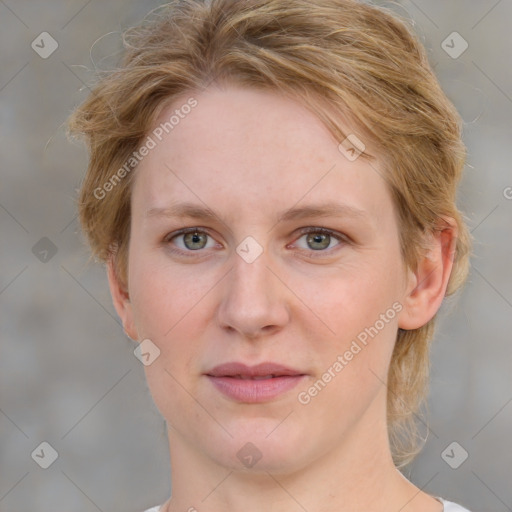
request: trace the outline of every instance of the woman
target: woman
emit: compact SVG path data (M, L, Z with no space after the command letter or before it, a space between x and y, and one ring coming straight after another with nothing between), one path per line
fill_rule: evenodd
M442 91L428 63L424 48L403 21L384 9L349 0L211 0L184 0L165 5L156 17L125 33L126 54L120 68L104 77L70 119L71 132L85 134L90 153L89 168L80 193L79 215L94 254L106 263L113 301L128 336L139 343L135 352L144 364L152 397L167 423L173 482L171 499L150 511L292 511L459 512L467 509L419 490L398 471L419 451L413 419L426 392L429 345L441 300L461 287L468 271L470 236L454 201L465 158L459 116Z

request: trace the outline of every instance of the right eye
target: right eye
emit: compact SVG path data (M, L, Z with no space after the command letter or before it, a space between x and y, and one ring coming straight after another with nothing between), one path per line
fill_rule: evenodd
M199 251L203 249L212 247L216 244L208 246L207 245L209 234L201 228L186 228L177 232L171 233L165 237L165 243L171 245L177 245L178 249L171 248L171 251L177 253L189 256L191 252ZM173 242L174 239L182 242L181 245Z

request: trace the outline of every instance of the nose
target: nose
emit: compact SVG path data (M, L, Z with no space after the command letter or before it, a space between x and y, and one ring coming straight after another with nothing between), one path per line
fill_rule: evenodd
M221 328L236 332L245 339L256 339L279 331L290 321L289 300L291 293L285 284L286 280L275 267L279 267L273 263L264 251L256 260L249 263L237 253L234 254L234 265L224 281L221 300L218 310L218 320Z

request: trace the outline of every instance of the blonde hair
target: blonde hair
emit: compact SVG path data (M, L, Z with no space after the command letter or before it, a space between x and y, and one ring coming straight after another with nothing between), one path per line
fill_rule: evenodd
M79 194L79 218L94 255L104 262L113 256L120 280L126 284L130 227L130 193L134 172L126 173L100 200L96 192L128 161L147 135L161 111L179 96L205 88L214 81L224 81L244 86L277 90L300 100L314 111L340 143L348 135L340 128L340 119L348 120L354 134L376 149L383 162L384 174L393 198L400 230L400 241L404 267L414 269L425 247L426 235L442 228L442 218L448 216L455 220L458 230L453 264L446 295L451 295L462 286L468 274L471 237L456 203L456 189L464 167L465 147L461 140L461 118L443 92L429 64L424 47L403 19L386 9L348 0L176 0L157 9L138 26L124 32L125 54L120 66L102 76L86 101L74 112L69 121L70 132L85 135L90 155L88 170ZM410 461L420 450L415 417L426 395L429 365L429 345L434 332L435 317L422 327L406 331L399 328L388 375L388 432L395 462L399 467Z

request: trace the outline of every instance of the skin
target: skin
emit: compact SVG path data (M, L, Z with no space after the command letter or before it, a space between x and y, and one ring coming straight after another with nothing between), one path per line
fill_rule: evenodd
M134 340L150 339L160 350L160 356L144 370L155 403L167 422L172 470L172 497L165 504L162 511L201 511L358 512L440 512L443 505L408 482L393 465L386 431L386 377L398 328L413 329L422 326L435 315L443 299L451 270L455 223L431 240L431 250L420 262L417 272L405 271L401 261L397 221L391 196L381 175L379 159L371 163L362 157L350 162L338 149L338 143L318 118L299 103L274 92L216 84L201 92L185 95L163 111L157 125L193 95L199 103L139 164L132 191L132 216L127 288L117 278L111 261L107 269L113 301L127 333ZM204 373L215 365L230 361L242 361L249 365L271 360L300 370L308 375L301 386L263 404L234 402L216 390ZM358 334L373 324L398 300L403 309L305 406L296 397L315 383L349 347ZM277 222L278 213L285 209L330 201L364 210L364 218L328 216ZM215 210L215 219L201 219L148 215L147 211L186 201ZM248 235L255 239L264 252L250 264L235 251ZM249 441L261 452L261 459L249 469L235 455ZM299 228L325 227L347 238L309 239ZM205 235L200 241L172 235L183 227L199 227ZM170 252L181 250L189 257Z

